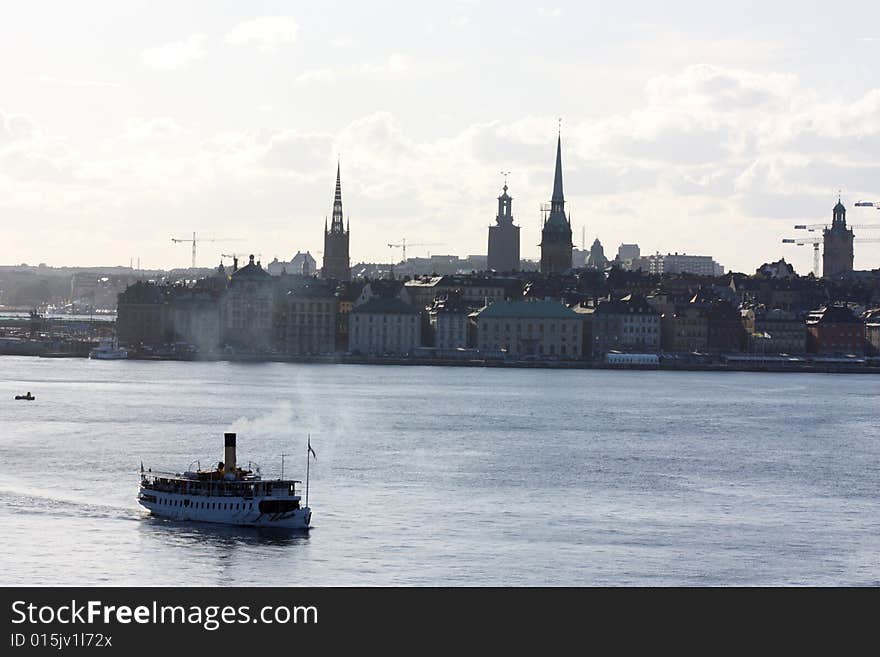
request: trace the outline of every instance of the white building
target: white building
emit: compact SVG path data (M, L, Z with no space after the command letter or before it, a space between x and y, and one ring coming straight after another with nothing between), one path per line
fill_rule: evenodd
M398 297L376 297L355 306L349 315L349 352L359 355L391 355L402 356L410 353L421 344L421 319L417 310Z
M632 258L630 268L634 271L640 270L654 275L687 273L705 276L722 276L725 270L723 266L715 262L711 256L705 256L681 254L677 253L663 255L659 253L652 255Z

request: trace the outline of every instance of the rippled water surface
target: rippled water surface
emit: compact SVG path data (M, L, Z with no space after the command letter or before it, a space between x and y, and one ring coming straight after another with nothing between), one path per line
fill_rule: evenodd
M595 585L880 584L880 376L853 375L576 371L335 365L127 362L1 357L0 362L0 584L225 585ZM285 452L287 476L304 477L307 432L317 453L311 480L312 531L305 537L199 524L178 524L152 519L136 503L139 464L180 471L197 458L205 465L221 458L223 430L238 430L239 460L260 462L264 476L277 476ZM35 402L15 402L13 395L30 390L38 397Z

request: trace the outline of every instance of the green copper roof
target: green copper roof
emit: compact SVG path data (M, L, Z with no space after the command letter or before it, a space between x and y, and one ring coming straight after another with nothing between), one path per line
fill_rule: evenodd
M475 313L480 318L525 318L548 319L580 319L579 315L559 302L551 300L542 300L538 301L498 301Z

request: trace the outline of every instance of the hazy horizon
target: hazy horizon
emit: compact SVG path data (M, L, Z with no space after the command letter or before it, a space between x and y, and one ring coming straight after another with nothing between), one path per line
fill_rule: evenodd
M522 228L522 257L538 258L540 206L551 194L558 118L562 118L565 193L576 245L599 238L612 258L621 242L640 244L643 253L676 252L711 255L728 269L751 272L762 263L784 257L803 275L812 269L812 248L782 245L781 238L802 236L792 225L828 221L840 189L850 224L880 224L880 211L853 207L856 200L880 201L880 73L880 7L864 2L745 2L710 8L699 2L533 3L466 0L450 3L335 3L333 9L290 2L91 2L80 3L29 2L0 8L0 223L8 235L0 244L0 264L124 266L140 258L142 268L189 267L190 247L170 240L197 233L242 241L199 244L198 267L216 267L221 252L255 253L264 263L308 250L320 261L324 219L330 212L338 156L341 160L344 211L351 221L351 263L399 261L402 253L386 245L407 238L407 256L483 254L506 170L515 220ZM855 243L855 269L880 268L880 243ZM880 238L880 230L855 229L856 238Z

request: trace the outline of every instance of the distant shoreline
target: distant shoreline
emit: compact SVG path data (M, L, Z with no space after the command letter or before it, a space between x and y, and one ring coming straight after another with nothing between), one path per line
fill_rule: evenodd
M615 371L749 372L802 373L835 373L880 374L880 364L851 363L784 363L759 361L727 363L663 363L655 365L621 364L612 365L585 361L535 361L471 360L428 358L386 358L355 356L292 357L288 356L238 355L234 356L195 358L191 359L155 357L142 358L134 357L127 360L144 362L149 361L207 362L258 363L281 362L315 364L335 364L468 367L531 369L595 369ZM87 358L87 355L60 353L20 354L0 354L0 356L21 356L45 358Z

